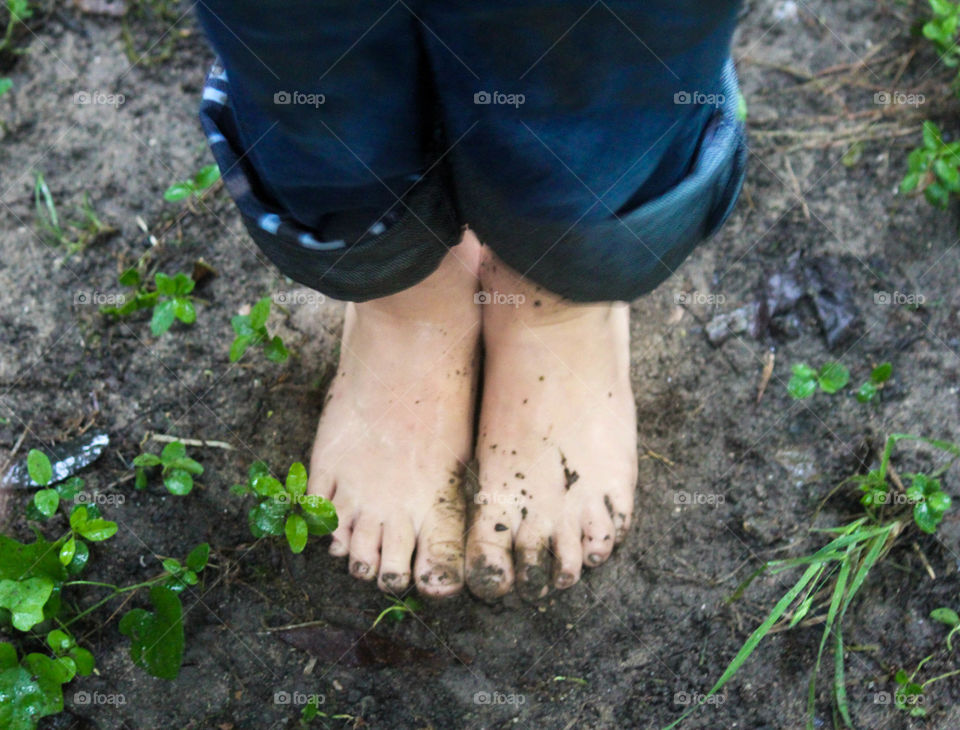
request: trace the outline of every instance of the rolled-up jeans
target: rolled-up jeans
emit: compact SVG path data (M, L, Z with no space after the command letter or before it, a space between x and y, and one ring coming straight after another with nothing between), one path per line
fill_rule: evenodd
M283 1L203 0L197 5L200 22L217 56L205 80L200 120L226 185L252 238L284 275L339 300L366 301L410 288L433 272L467 226L509 266L536 283L575 302L630 300L649 292L670 276L698 244L714 234L730 214L742 186L747 154L743 124L738 117L739 87L729 51L740 0L567 1L542 2L398 0L287 0Z

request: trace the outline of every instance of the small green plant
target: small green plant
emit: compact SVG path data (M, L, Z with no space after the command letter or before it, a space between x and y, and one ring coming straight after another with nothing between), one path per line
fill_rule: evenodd
M933 619L952 628L946 638L946 643L948 651L952 651L952 636L960 630L960 615L955 611L947 607L940 607L932 611L930 615Z
M230 349L229 358L232 363L240 359L250 346L262 346L265 355L268 360L278 363L283 362L288 358L289 353L279 335L275 335L271 338L267 332L266 325L270 312L271 305L269 297L264 297L255 304L248 315L237 315L232 318L231 325L236 335Z
M371 629L375 628L383 620L388 617L394 621L399 622L403 620L407 614L412 614L421 609L424 604L414 597L409 597L402 599L394 597L390 597L391 605L381 611L373 623Z
M888 362L884 362L874 368L871 372L868 380L861 385L856 394L857 400L862 403L874 402L877 398L879 391L889 379L892 375L892 365Z
M947 208L951 194L960 194L960 141L944 143L939 126L928 120L923 122L923 146L915 149L908 155L908 171L900 185L900 191L903 195L920 189L930 204L942 209Z
M907 712L914 717L924 717L927 713L925 706L925 691L928 686L938 681L960 674L960 669L953 670L920 682L916 681L917 676L924 665L936 655L931 654L920 661L912 673L908 675L904 669L898 669L894 677L897 688L893 696L894 704L899 710ZM948 651L952 651L951 639L954 633L960 629L960 618L952 609L941 607L931 612L930 617L951 627L951 631L946 638Z
M35 448L28 453L27 466L31 480L41 488L27 504L27 519L50 520L71 500L74 506L64 510L68 527L55 541L48 541L37 529L33 543L23 543L0 533L0 628L14 639L0 643L0 727L33 730L41 718L63 711L63 686L77 676L94 672L95 656L78 641L71 627L111 600L147 588L154 611L136 608L125 613L119 623L119 632L131 638L130 655L134 662L156 677L175 679L181 666L184 646L183 612L179 594L200 581L200 573L207 567L210 549L206 542L193 548L182 563L175 558L161 557L162 572L150 579L123 587L104 582L79 579L91 560L87 542L104 543L117 533L117 523L103 518L97 504L80 504L84 482L75 476L51 487L53 472L48 456ZM108 589L108 594L79 611L79 601L62 599L63 594L87 588ZM49 653L20 650L17 645L45 640Z
M955 3L948 0L928 0L934 16L923 25L922 30L924 37L931 41L945 66L952 68L960 66L960 49L957 45L957 34L960 27L960 3Z
M251 532L256 538L285 535L292 552L299 553L304 550L309 535L322 536L334 531L339 523L333 503L319 495L306 495L307 473L302 463L296 461L289 469L284 485L271 475L266 464L259 460L250 466L247 484L235 484L230 491L237 495L253 495L259 502L248 512L248 521Z
M813 530L834 536L830 542L812 554L764 563L739 586L728 601L737 600L756 577L767 572L775 574L797 567L804 568L802 575L778 601L762 623L751 634L711 689L698 704L692 706L664 730L670 730L721 689L735 674L769 632L778 624L792 629L807 617L810 623L823 623L823 628L816 659L809 681L807 698L808 730L813 730L817 679L824 651L829 640L834 652L833 700L838 713L847 727L853 727L846 692L843 633L843 621L848 608L874 566L888 554L898 537L913 525L926 532L931 523L925 513L918 516L915 504L912 516L908 518L902 509L886 520L882 508L896 501L888 498L877 499L875 495L888 493L892 488L888 481L889 464L894 447L902 441L916 441L946 452L952 457L947 464L928 476L920 489L930 512L929 494L940 493L938 479L960 455L960 447L953 443L905 434L892 434L887 439L878 468L865 475L850 478L841 483L869 484L874 495L865 515L839 527ZM926 485L937 480L936 492ZM949 506L949 499L940 505L946 510Z
M102 221L94 211L88 194L84 192L83 201L79 210L80 220L62 221L54 202L52 194L42 174L37 172L34 189L34 199L38 223L46 238L51 242L64 247L71 254L81 251L100 237L115 233L115 229Z
M21 54L26 51L15 46L15 31L34 15L29 0L6 0L5 5L8 15L7 23L4 29L3 35L0 39L0 53Z
M788 393L795 399L805 399L811 397L819 386L822 391L829 394L835 393L847 385L849 381L849 370L842 364L835 362L827 362L819 370L815 370L803 362L792 365L792 376L787 386Z
M198 198L216 182L221 178L219 168L215 163L203 167L189 179L176 182L169 186L164 193L164 199L168 202L179 202L187 199L192 200Z
M186 273L178 272L172 277L157 271L154 277L155 289L148 290L137 268L131 268L122 273L118 280L120 284L134 289L133 295L126 299L122 305L101 307L101 312L106 315L117 317L125 317L139 310L152 308L151 331L156 337L169 330L176 319L188 325L196 321L196 312L191 294L196 283Z
M202 465L187 456L184 444L178 441L174 441L165 445L160 454L144 453L137 456L133 462L136 469L135 484L136 488L141 489L145 488L147 483L146 470L154 467L161 466L161 474L162 480L169 492L175 495L187 495L194 486L193 477L201 475L204 471Z

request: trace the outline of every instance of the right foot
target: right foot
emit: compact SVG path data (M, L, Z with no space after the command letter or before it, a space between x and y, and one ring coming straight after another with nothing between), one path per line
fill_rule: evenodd
M346 307L340 361L321 416L311 459L308 492L332 499L340 523L332 538L330 554L349 557L349 573L362 580L377 580L381 590L398 595L413 581L423 595L448 596L462 589L465 510L460 481L464 463L470 458L480 325L479 306L474 302L480 246L469 231L461 244L449 253L438 270L418 285L392 296Z

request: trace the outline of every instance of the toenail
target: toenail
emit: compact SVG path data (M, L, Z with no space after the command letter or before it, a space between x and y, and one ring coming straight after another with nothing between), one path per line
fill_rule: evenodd
M359 575L366 575L369 571L369 565L363 562L359 561L354 561L352 568L352 573Z
M574 576L570 573L565 572L559 575L556 580L556 586L559 588L566 588L574 584Z
M588 556L588 560L592 565L596 565L600 564L603 560L603 556L595 553Z

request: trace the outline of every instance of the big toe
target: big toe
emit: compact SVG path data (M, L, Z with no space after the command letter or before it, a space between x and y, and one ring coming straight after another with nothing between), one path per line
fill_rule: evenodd
M493 601L507 593L512 587L514 578L513 563L511 556L512 532L506 516L493 514L493 509L481 507L474 519L473 524L467 538L466 554L467 570L467 585L473 594L485 601Z
M417 552L414 570L418 590L425 595L437 597L445 597L459 592L463 588L464 538L464 525L462 505L457 519L456 514L431 512L422 528L417 543Z

